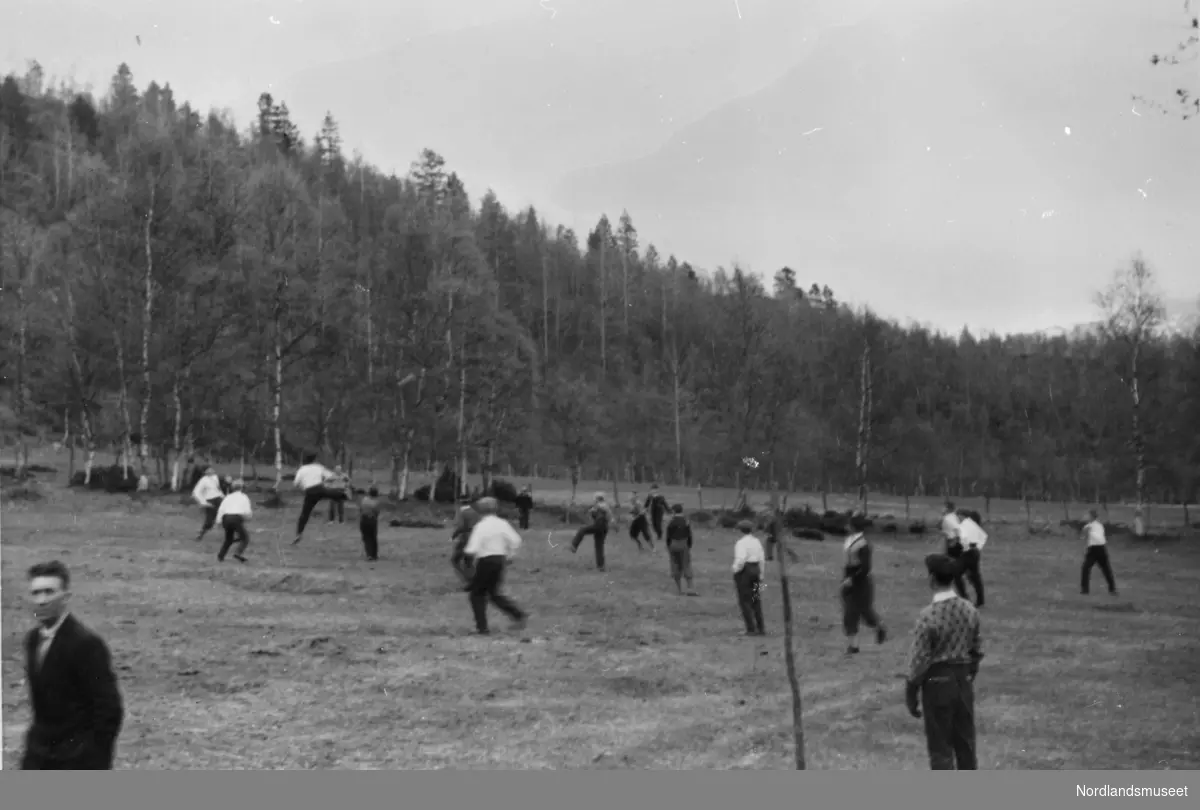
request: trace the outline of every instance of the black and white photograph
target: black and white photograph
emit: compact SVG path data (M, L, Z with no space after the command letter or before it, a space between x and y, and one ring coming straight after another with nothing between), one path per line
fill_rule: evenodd
M0 759L6 770L834 770L1200 771L1200 0L4 0L0 17ZM1112 779L1078 788L1108 798Z

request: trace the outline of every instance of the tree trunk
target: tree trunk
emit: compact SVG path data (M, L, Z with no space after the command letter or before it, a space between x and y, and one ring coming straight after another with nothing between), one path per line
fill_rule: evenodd
M681 424L680 379L678 359L677 354L673 366L672 380L673 384L673 413L675 446L676 478L678 484L683 486L683 461Z
M1135 535L1140 538L1145 536L1146 521L1144 516L1145 504L1146 471L1145 452L1145 442L1141 424L1141 396L1139 374L1140 342L1134 342L1131 365L1130 386L1132 401L1132 439L1136 469L1136 503L1134 525Z
M283 360L282 314L277 304L274 320L274 351L273 378L272 433L275 447L274 458L275 478L274 491L279 494L283 483L283 456L281 422L282 418Z
M175 456L171 477L171 492L178 492L181 486L180 475L180 460L183 448L183 431L182 427L183 415L181 392L181 372L176 371L172 387L172 395L174 410L174 429L173 436Z
M465 428L466 375L465 356L465 339L460 349L459 409L457 424L457 455L460 463L459 486L459 495L464 498L469 494L467 479L468 470Z
M143 233L146 264L144 279L144 304L142 338L142 378L143 392L139 425L139 462L140 472L143 476L146 471L146 460L149 445L147 432L152 396L152 384L150 358L150 349L152 333L154 293L153 278L153 256L151 238L152 227L155 214L156 192L156 184L152 177L150 185L150 200Z
M129 410L129 401L124 352L120 334L114 328L113 332L116 348L116 360L119 382L119 408L124 430L122 442L121 464L123 472L123 480L128 478L132 448L131 442L132 426L131 416Z
M548 298L548 277L547 260L543 253L542 260L542 308L543 356L542 360L543 372L546 368L549 360L549 321Z
M600 305L600 348L602 371L607 373L606 296L606 287L605 254L607 238L607 232L602 232L600 242L600 270L599 277L600 289L599 293Z
M868 505L867 475L872 423L872 376L870 344L864 344L861 362L860 389L860 413L856 453L856 469L858 481L858 495L859 507L865 517L867 513Z

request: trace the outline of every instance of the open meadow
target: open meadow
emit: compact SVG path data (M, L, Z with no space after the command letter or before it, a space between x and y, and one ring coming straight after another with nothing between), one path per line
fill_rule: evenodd
M344 525L330 524L319 509L300 546L290 546L299 499L281 510L257 509L248 564L216 563L217 531L196 544L200 512L174 496L136 498L72 491L53 484L39 501L4 500L0 520L2 550L4 766L15 767L28 714L20 639L31 622L24 600L26 567L59 556L73 570L74 610L111 644L128 707L115 767L164 769L425 768L790 768L790 697L784 670L778 570L772 565L765 595L768 638L742 638L729 568L734 532L710 527L697 532L697 598L676 596L663 550L639 554L622 526L609 537L607 574L595 572L589 540L575 556L564 548L570 531L536 512L506 590L533 615L520 635L493 608L491 637L474 637L469 608L448 564L448 530L395 528L381 526L381 561L364 562L351 505ZM983 613L986 658L977 684L981 769L1200 769L1200 541L1192 535L1137 541L1123 534L1109 541L1121 596L1109 597L1096 570L1090 598L1079 595L1080 540L1058 524L1053 504L1042 506L1055 528L1030 537L1022 521L992 523L982 566L989 594ZM912 623L929 595L921 557L941 545L932 536L876 536L879 608L894 637L881 648L865 637L861 655L845 658L838 600L841 541L791 541L801 561L790 568L810 769L927 769L921 725L904 710L902 680ZM551 501L552 482L534 481L535 497ZM695 490L667 490L694 510ZM580 500L613 486L580 486ZM877 507L903 518L902 501ZM923 502L932 519L937 499Z

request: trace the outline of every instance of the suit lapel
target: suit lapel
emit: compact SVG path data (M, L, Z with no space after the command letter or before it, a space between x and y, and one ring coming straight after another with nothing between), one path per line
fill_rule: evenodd
M42 672L57 658L58 651L65 645L69 645L71 639L74 635L75 628L73 615L67 614L46 651L40 667L37 666L36 653L41 641L40 633L35 631L34 636L34 661L35 671Z

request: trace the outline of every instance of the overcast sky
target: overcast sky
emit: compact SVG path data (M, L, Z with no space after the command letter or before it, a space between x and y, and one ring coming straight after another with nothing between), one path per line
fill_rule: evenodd
M949 329L1023 330L1065 326L1093 318L1092 292L1138 249L1157 270L1172 308L1192 307L1200 291L1200 123L1167 119L1130 99L1137 92L1168 100L1174 87L1187 81L1200 92L1196 63L1176 72L1149 68L1148 57L1185 37L1180 0L616 0L107 0L6 0L0 19L0 69L22 71L36 57L50 74L103 90L119 62L128 62L140 87L156 79L201 108L228 108L242 125L250 121L258 94L267 89L288 103L304 132L311 134L328 108L341 123L345 145L383 168L404 172L422 147L435 148L462 174L475 201L491 186L511 210L532 203L553 220L586 231L604 210L613 220L627 207L645 244L708 268L737 261L769 278L782 264L896 320L915 319Z

